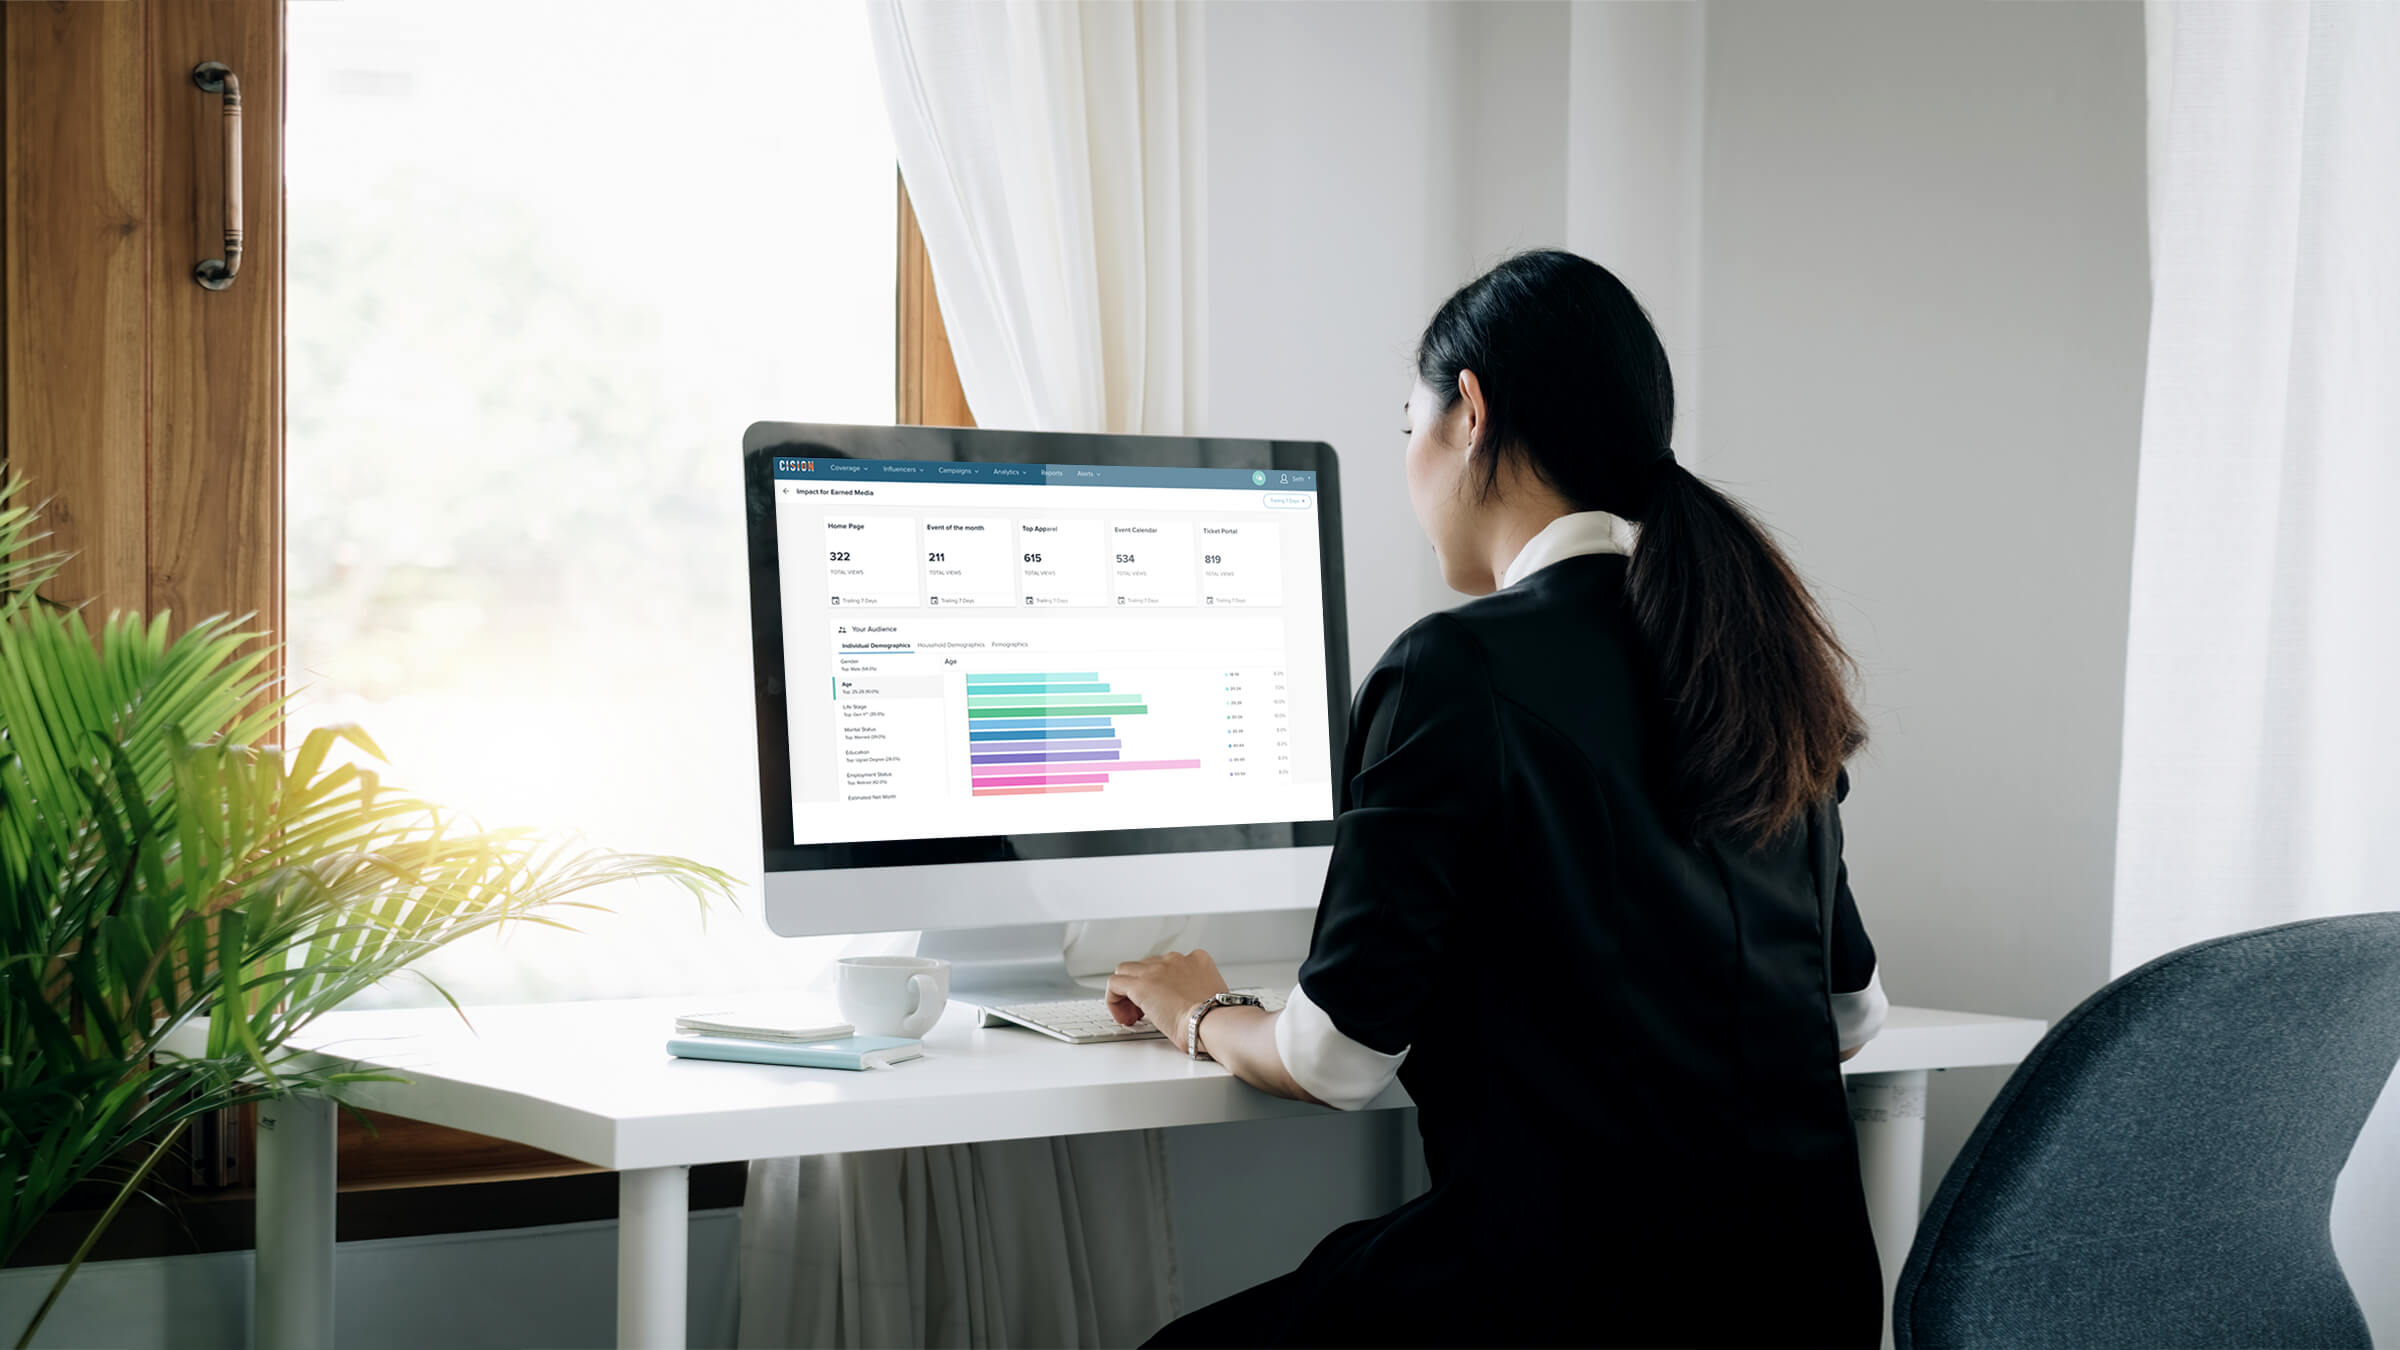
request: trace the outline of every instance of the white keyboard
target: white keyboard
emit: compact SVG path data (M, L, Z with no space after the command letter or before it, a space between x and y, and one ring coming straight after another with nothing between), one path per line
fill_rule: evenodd
M1145 1018L1129 1026L1119 1025L1101 998L1079 998L1066 1000L1025 1002L984 1006L984 1011L989 1015L1073 1044L1088 1044L1160 1037L1164 1035ZM1234 991L1258 995L1266 1011L1279 1011L1285 1004L1284 994L1257 987Z

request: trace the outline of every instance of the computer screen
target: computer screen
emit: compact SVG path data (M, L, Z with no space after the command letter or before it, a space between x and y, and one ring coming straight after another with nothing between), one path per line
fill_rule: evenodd
M1332 814L1341 699L1338 544L1331 451L1296 443L782 426L752 436L754 608L770 580L776 643L760 642L761 736L771 865L812 867L1323 843Z

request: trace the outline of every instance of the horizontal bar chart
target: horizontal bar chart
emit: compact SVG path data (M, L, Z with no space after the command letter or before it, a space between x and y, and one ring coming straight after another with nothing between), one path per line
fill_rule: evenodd
M1120 719L1146 715L1151 711L1143 696L1118 683L1104 682L1099 672L993 672L966 675L967 744L971 795L990 796L1102 791L1120 773L1189 770L1203 766L1198 758L1126 759ZM1157 748L1136 739L1142 750Z

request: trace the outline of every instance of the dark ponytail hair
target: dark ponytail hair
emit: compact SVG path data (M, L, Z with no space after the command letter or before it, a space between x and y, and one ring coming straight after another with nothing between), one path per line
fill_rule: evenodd
M1460 372L1475 372L1486 404L1482 493L1497 492L1501 457L1515 457L1577 510L1606 510L1640 525L1627 582L1629 604L1672 716L1680 807L1692 834L1762 844L1792 826L1811 805L1832 795L1843 763L1865 740L1864 723L1848 695L1853 666L1826 617L1782 552L1745 508L1682 468L1668 449L1675 397L1666 356L1646 311L1614 273L1563 250L1537 250L1513 256L1450 296L1433 318L1419 343L1418 375L1449 406L1458 401Z

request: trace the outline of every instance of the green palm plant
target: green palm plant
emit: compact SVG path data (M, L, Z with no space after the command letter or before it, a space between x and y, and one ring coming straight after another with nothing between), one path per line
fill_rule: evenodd
M114 1196L23 1332L26 1345L97 1238L199 1113L303 1093L329 1096L366 1075L323 1066L285 1048L308 1022L447 943L508 922L557 924L557 910L597 907L580 893L629 878L666 878L701 902L730 893L728 874L679 858L598 851L516 830L486 830L381 783L377 774L337 755L340 740L383 758L357 728L312 730L290 751L272 743L280 718L268 647L233 620L213 617L175 635L166 617L112 616L94 632L81 613L41 599L64 556L42 552L37 513L0 485L0 1258L70 1189L100 1178ZM169 1032L205 1025L205 1047L194 1055L164 1049Z

